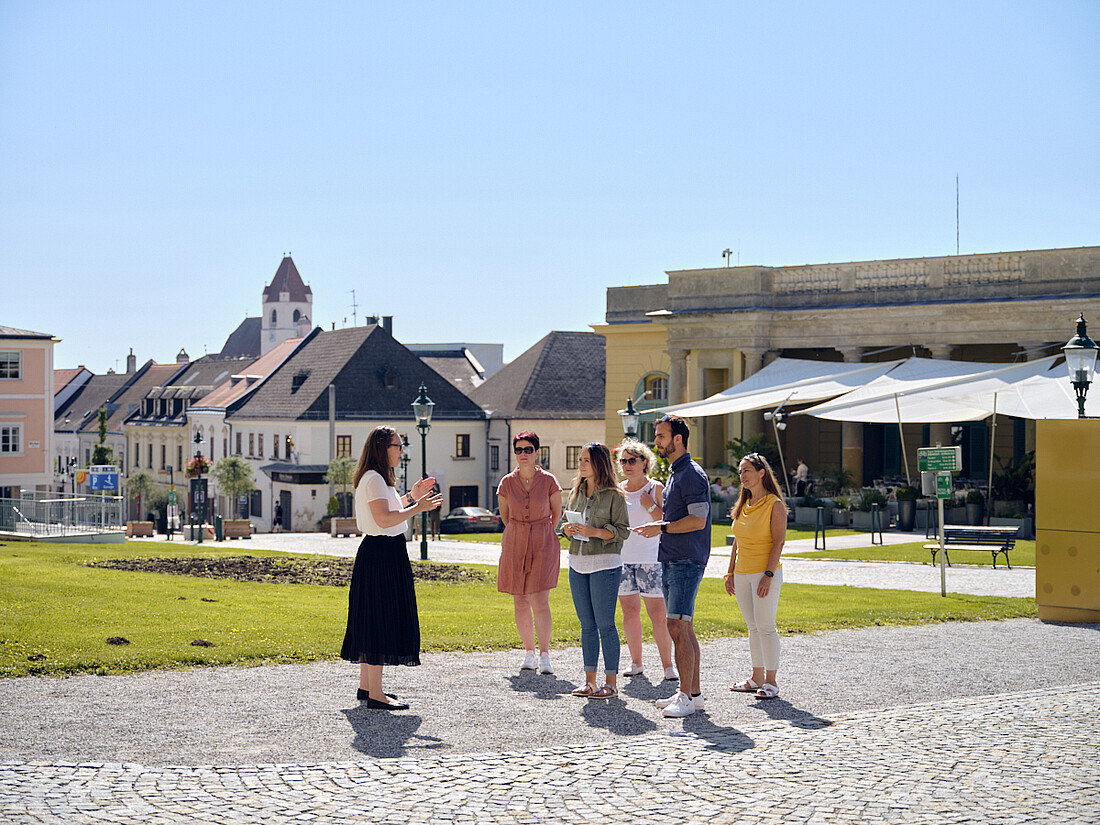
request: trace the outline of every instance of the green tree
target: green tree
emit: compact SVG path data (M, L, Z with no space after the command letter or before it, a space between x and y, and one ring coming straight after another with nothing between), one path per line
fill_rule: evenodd
M218 489L226 495L234 504L232 509L236 509L236 503L241 495L246 495L252 492L255 486L254 474L251 465L239 457L233 456L228 456L220 459L216 462L210 474Z
M329 463L326 481L339 487L342 494L339 499L340 503L340 516L346 516L347 487L352 483L356 467L355 462L349 457L343 456L334 459Z
M106 407L101 407L98 412L98 425L97 429L98 441L93 450L91 465L115 465L115 459L112 448L106 444L108 430L107 423L108 419L108 415Z
M153 476L145 470L139 469L130 475L124 484L125 491L138 500L137 518L141 520L144 514L142 506L143 500L147 502L156 486Z

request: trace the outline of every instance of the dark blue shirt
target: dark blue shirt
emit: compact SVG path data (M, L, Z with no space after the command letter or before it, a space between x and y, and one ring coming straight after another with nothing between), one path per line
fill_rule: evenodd
M673 462L663 496L663 520L671 523L690 515L705 518L705 525L698 530L686 533L662 533L660 538L658 561L694 560L704 565L708 562L710 553L711 527L710 482L702 468L686 452Z

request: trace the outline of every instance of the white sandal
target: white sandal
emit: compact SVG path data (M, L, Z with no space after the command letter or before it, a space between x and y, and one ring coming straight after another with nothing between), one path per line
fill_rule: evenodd
M730 686L730 690L736 692L754 693L761 689L762 686L751 679L750 677L740 682Z
M779 690L776 685L769 683L765 683L755 692L755 697L758 699L775 699L779 694Z

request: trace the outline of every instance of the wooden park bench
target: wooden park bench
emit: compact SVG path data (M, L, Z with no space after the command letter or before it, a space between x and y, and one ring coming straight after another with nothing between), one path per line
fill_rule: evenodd
M1008 553L1014 548L1019 526L999 527L969 526L943 524L945 561L950 566L949 552L962 551L986 551L991 552L995 569L997 554L1003 554L1007 567L1011 569ZM924 548L931 551L932 563L935 564L939 543L924 544Z

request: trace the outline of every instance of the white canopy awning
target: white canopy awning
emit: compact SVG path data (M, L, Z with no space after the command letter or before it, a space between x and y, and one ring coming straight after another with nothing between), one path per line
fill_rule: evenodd
M856 363L832 362L780 357L745 380L726 390L703 400L657 409L657 413L671 413L687 417L698 417L729 414L753 410L774 408L785 401L790 405L810 403L832 398L864 385L885 374L903 362Z
M1037 361L1014 364L977 363L911 358L888 373L846 394L797 413L831 420L876 423L943 423L981 420L994 413L1030 418L1076 418L1076 405L1068 391L1069 381L1051 372L1052 364L1061 356L1052 356Z

